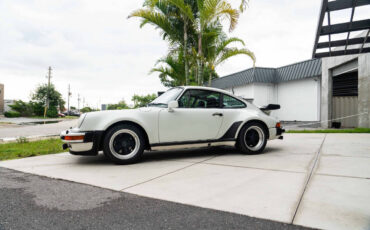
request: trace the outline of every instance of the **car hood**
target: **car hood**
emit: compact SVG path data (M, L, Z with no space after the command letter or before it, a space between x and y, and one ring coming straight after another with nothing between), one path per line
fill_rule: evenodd
M86 113L86 115L80 126L80 130L85 131L100 130L104 128L107 124L116 122L124 119L130 121L134 122L138 122L137 118L142 117L146 113L158 111L164 108L150 107L145 107L141 108L134 109L114 110L109 110L93 112Z

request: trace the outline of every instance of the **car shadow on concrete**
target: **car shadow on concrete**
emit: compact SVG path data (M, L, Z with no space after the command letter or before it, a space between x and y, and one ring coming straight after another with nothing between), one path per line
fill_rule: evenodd
M209 148L188 149L180 150L152 151L145 151L142 160L139 162L144 162L167 161L171 160L176 161L185 161L196 158L199 158L199 161L211 159L211 158L223 155L247 155L242 153L235 148L229 147L207 147ZM76 159L77 164L88 164L100 165L113 164L110 160L106 158L101 151L98 156L81 156ZM269 155L281 149L274 147L267 147L261 154L255 155L256 156L263 154L264 155L268 154Z

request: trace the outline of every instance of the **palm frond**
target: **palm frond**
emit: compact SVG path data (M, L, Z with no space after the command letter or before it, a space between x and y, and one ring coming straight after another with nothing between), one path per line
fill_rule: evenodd
M142 23L141 21L141 26L143 26L147 24L151 24L160 29L167 35L164 36L170 36L172 40L178 40L179 36L178 32L173 26L166 15L153 11L149 9L140 9L133 12L129 15L129 18L134 17L138 17L143 19Z
M191 6L185 3L184 0L168 0L169 2L177 7L183 15L185 15L187 19L191 20L189 21L194 21L194 17L193 12Z
M222 53L218 59L215 63L215 65L218 65L222 63L228 59L234 56L241 55L245 55L249 56L252 60L253 62L253 66L254 66L256 61L256 57L255 57L254 53L249 50L245 48L241 49L235 48L228 48L230 49L225 49Z

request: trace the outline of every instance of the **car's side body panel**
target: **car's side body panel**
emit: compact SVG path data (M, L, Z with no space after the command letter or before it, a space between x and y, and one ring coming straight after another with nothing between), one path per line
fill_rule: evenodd
M159 112L163 108L140 108L138 109L119 110L113 111L108 111L96 112L88 113L84 121L79 129L81 131L104 131L113 125L120 122L126 121L135 123L142 127L145 131L148 137L150 143L159 143L158 130L158 116Z
M171 112L166 109L162 109L159 114L159 142L164 143L184 141L209 140L218 138L220 128L223 122L223 116L214 115L220 113L220 109L203 109L199 108L189 109L178 108Z

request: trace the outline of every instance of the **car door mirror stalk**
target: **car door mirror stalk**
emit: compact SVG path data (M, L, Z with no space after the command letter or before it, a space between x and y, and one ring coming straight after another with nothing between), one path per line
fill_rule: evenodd
M179 107L178 101L170 101L168 104L168 111L170 112L174 112L174 109Z

